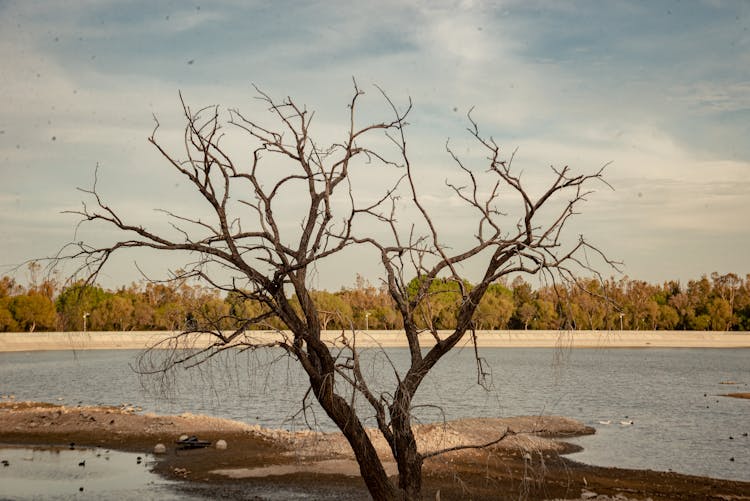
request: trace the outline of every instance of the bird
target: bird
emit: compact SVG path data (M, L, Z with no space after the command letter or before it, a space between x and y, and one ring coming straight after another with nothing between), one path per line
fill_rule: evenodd
M2 460L1 462L4 467L8 467L10 463L9 462L8 460Z
M609 425L611 424L611 420L601 420L600 419L599 424L605 425Z
M84 460L80 462L79 461L78 466L83 467L85 467L86 463L86 461Z
M632 420L623 420L619 422L623 426L629 426L634 424L634 421Z

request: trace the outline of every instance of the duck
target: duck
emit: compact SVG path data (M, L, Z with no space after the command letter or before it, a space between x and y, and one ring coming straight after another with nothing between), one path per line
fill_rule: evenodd
M634 421L632 420L623 420L619 422L623 426L629 426L634 424Z
M602 425L609 425L611 424L611 420L601 420L597 422Z

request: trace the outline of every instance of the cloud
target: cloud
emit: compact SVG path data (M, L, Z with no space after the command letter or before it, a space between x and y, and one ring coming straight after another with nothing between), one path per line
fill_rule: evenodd
M605 171L614 193L602 186L584 208L580 225L619 247L618 235L639 236L627 243L636 264L646 249L672 249L693 234L746 244L740 215L750 213L747 180L750 168L750 59L747 9L737 3L680 5L613 3L596 10L581 2L395 2L354 4L343 2L257 4L229 1L200 5L79 1L61 6L53 2L7 2L0 5L0 55L12 70L0 75L4 98L0 123L0 204L11 212L0 223L0 233L7 235L25 223L24 242L16 247L18 255L57 246L56 211L81 199L74 186L89 186L98 162L102 189L134 217L155 221L151 207L170 206L190 210L179 183L146 140L153 128L152 112L160 118L159 138L174 152L181 151L183 121L177 95L179 89L192 108L216 103L267 120L263 104L253 99L252 81L278 99L288 95L316 111L313 131L323 144L343 140L354 76L365 93L357 123L385 120L392 114L373 84L379 84L402 110L411 95L414 105L407 130L408 148L425 202L447 212L441 223L458 236L468 224L449 218L458 201L444 186L445 178L454 179L455 166L445 151L445 140L468 163L484 170L486 153L466 133L468 109L484 134L495 138L506 155L518 148L515 164L533 190L542 188L552 166L570 165L577 172L591 172L612 161ZM379 172L363 169L355 182L374 200ZM247 161L248 138L230 133L226 145L243 161ZM696 247L694 262L703 267L707 250ZM382 137L370 143L377 148L388 147ZM289 23L291 13L304 23Z

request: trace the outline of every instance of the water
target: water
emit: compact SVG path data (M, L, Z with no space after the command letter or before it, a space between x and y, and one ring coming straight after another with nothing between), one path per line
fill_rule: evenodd
M27 500L37 499L58 500L93 500L110 499L139 501L192 499L178 489L179 483L168 481L149 471L153 458L146 455L143 462L137 461L138 455L100 449L22 448L0 448L0 457L9 464L0 468L0 499Z
M600 349L582 350L486 348L480 351L492 373L486 390L477 385L473 349L456 350L445 357L425 381L416 398L417 410L417 417L424 422L465 417L555 414L576 418L596 428L597 435L570 440L586 448L570 458L597 465L673 471L712 477L750 481L750 438L741 435L750 431L750 401L717 396L724 393L750 391L750 349L717 350L705 349ZM177 371L175 384L156 377L139 378L129 366L136 363L137 351L0 353L0 394L14 394L17 400L39 400L74 405L118 405L129 402L156 413L192 412L230 418L271 427L301 428L309 424L325 430L333 426L315 405L304 416L299 412L306 387L300 368L277 352L223 356L199 369ZM383 353L373 350L363 357L365 373L376 380L375 387L388 388L394 378L392 366L403 367L409 357L407 349L388 349ZM620 426L620 420L634 420L634 426ZM598 424L610 419L611 425ZM731 380L737 384L720 384Z

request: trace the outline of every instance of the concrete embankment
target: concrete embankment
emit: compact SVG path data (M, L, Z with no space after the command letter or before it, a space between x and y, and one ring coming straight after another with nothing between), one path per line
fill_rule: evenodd
M477 344L482 347L612 348L682 347L687 348L729 348L750 347L750 332L637 331L504 331L477 331ZM159 331L131 332L60 332L0 333L0 352L21 351L113 349L143 349L162 343L162 347L176 346L169 340L175 339L180 333ZM403 331L371 331L343 332L349 342L355 341L358 347L407 347ZM252 331L247 333L245 340L257 343L270 343L290 334L270 331ZM179 342L181 347L203 348L216 340L210 336L192 334ZM323 331L323 340L332 345L342 343L342 331ZM435 338L429 333L424 333L419 337L424 348L434 344ZM467 333L458 346L471 345L472 339ZM443 339L449 335L449 331L440 331L438 336Z

